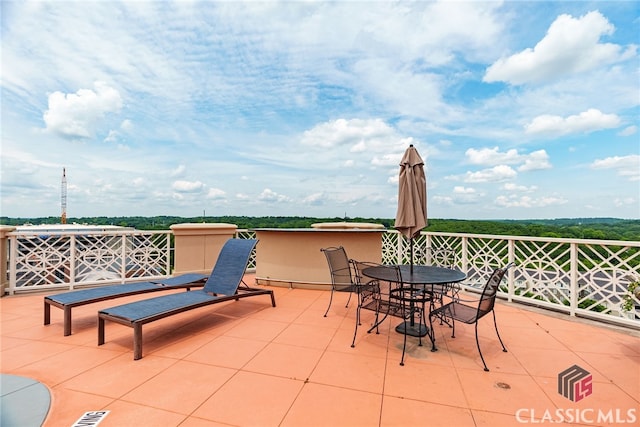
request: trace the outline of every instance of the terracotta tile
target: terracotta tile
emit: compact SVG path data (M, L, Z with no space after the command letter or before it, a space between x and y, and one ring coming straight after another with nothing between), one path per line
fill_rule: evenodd
M78 420L85 412L101 410L111 403L114 399L89 393L82 392L69 389L63 386L58 386L50 389L51 397L51 404L49 412L43 426L44 427L70 426Z
M57 353L51 356L15 370L16 374L29 376L35 378L49 386L54 386L73 378L91 369L119 356L118 352L86 347L77 347L68 351Z
M274 342L323 350L326 348L336 332L335 329L323 326L315 326L295 324L291 324L282 331L274 340Z
M385 396L391 396L461 407L466 407L467 403L463 390L463 385L458 377L457 372L454 368L446 369L439 365L427 363L405 363L405 367L399 365L399 359L394 358L387 361L387 368L385 376L384 392Z
M303 314L305 309L297 307L279 307L278 305L277 309L271 310L267 309L259 311L252 315L252 319L258 319L271 321L284 322L292 322L302 314Z
M536 412L553 407L553 403L542 388L528 375L518 375L506 373L486 372L480 370L458 369L457 374L464 390L464 394L467 401L468 408L506 414L515 414L517 410L523 407L534 408Z
M190 333L183 331L179 337L169 337L165 339L160 338L149 343L143 347L144 352L143 356L152 355L177 359L183 358L216 339L216 336L204 333Z
M452 426L461 427L467 426L472 427L476 425L470 410L463 408L431 403L422 401L392 397L386 396L384 400L380 424L381 427L390 427L394 426L403 427L409 427L436 426L448 427Z
M387 356L387 350L389 338L388 333L388 324L381 325L380 329L381 333L376 334L375 330L371 333L367 333L367 325L363 324L358 330L355 347L351 347L354 331L353 329L339 328L331 340L327 348L328 351L339 352L349 354L354 354L364 356L377 357L385 359Z
M534 379L549 397L554 405L550 408L572 408L601 410L606 412L619 410L626 414L627 411L633 408L637 411L640 406L637 395L631 396L614 384L612 384L604 379L598 374L593 374L592 388L592 394L577 402L573 402L562 395L558 392L557 381L557 377L550 378L538 377Z
M195 411L192 416L231 425L242 426L256 426L267 427L280 425L284 417L304 385L305 382L256 373L240 372L233 377Z
M479 410L471 410L472 415L476 426L479 427L513 426L525 426L529 424L536 425L532 423L530 418L525 418L530 414L527 412L522 412L523 419L527 421L526 423L519 422L515 414L507 414L491 412ZM566 427L566 424L562 425Z
M594 334L593 331L587 330L555 329L548 332L565 345L569 347L574 351L578 351L598 353L609 354L618 354L623 353L628 348L607 334Z
M280 322L264 320L261 319L247 318L238 323L232 328L225 332L225 335L239 338L254 339L264 341L271 341L289 325L284 322Z
M640 402L640 356L636 356L620 354L605 354L580 352L576 354L585 361L602 375L604 380L609 382L619 387L630 395L635 397ZM583 368L591 371L588 367L578 363Z
M0 359L2 372L10 373L20 368L64 352L69 351L76 347L66 344L51 343L43 341L25 340L21 340L2 337L3 345L5 340L12 340L16 345L4 350L0 354Z
M78 391L116 398L120 397L154 377L177 362L175 360L149 356L134 362L130 354L124 354L107 361L93 365L93 368L84 370L66 381L62 384L67 388Z
M150 407L148 406L135 404L118 400L106 406L104 409L110 411L109 413L100 424L100 427L148 426L178 427L186 419L185 415Z
M243 370L255 372L300 380L307 380L323 354L320 350L277 343L270 343L242 368Z
M210 341L184 357L184 360L205 364L240 369L268 344L267 342L228 336L221 336Z
M314 426L373 426L379 424L382 399L381 395L365 392L311 383L307 383L304 387L279 426L283 427Z
M52 325L42 326L42 294L0 298L0 372L27 376L43 382L52 390L52 407L45 426L69 425L89 410L111 409L101 426L154 425L171 426L288 425L472 425L522 425L515 418L516 410L530 411L537 425L546 410L570 408L611 410L640 407L640 332L501 301L496 308L499 329L509 353L503 353L496 336L491 317L481 320L479 328L480 345L491 372L484 372L476 346L473 325L457 325L455 338L450 338L451 329L436 322L435 333L439 351L432 354L428 340L419 348L416 338L409 338L405 366L399 367L403 337L393 329L400 319L389 318L380 325L380 334L365 332L373 320L373 312L364 312L354 348L350 348L355 324L355 300L345 309L346 294L338 294L328 317L323 317L328 302L329 292L304 289L275 288L277 307L271 307L268 300L246 300L195 310L145 326L143 360L132 361L132 329L109 322L105 345L97 347L96 310L150 297L146 294L75 308L73 335L62 336L62 310L52 310ZM579 402L572 402L557 393L557 373L576 363L593 373L593 393Z
M383 358L379 358L350 354L331 352L325 352L321 358L313 372L309 378L310 382L341 387L382 394L384 382L385 366L386 362Z
M589 370L591 368L585 361L570 350L561 350L541 349L526 347L515 347L511 347L512 352L528 373L533 376L550 377L554 377L560 372L575 364L577 364Z
M121 397L121 400L188 415L201 405L204 401L210 397L230 378L238 371L233 369L217 367L184 361L179 361L143 383L128 393ZM166 389L168 384L172 385L170 390Z

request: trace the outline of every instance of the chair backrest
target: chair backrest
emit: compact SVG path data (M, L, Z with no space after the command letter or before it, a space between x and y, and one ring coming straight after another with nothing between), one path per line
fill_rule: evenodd
M332 284L336 290L340 290L342 288L346 288L354 284L350 261L343 246L331 247L320 249L325 254L329 267L331 276Z
M353 273L354 279L356 284L361 285L365 285L372 281L376 281L378 279L373 279L363 274L363 270L370 267L390 267L378 263L363 261L359 261L352 259L350 261L353 267Z
M479 301L476 319L478 319L491 312L494 307L498 288L502 280L508 269L514 265L512 262L504 267L495 269L492 273L483 289L481 297Z
M237 239L233 238L228 240L223 246L219 254L215 265L204 286L204 291L210 293L226 295L235 295L244 276L252 252L257 243L256 239Z

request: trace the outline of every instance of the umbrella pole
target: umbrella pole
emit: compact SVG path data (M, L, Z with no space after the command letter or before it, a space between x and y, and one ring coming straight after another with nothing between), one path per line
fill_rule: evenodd
M413 238L410 238L410 273L413 274Z

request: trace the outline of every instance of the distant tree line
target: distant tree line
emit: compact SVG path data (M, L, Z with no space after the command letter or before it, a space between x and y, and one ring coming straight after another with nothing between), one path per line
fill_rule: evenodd
M613 240L640 241L640 220L628 220L612 218L576 218L574 219L525 220L477 220L429 219L429 224L425 231L477 234L523 236ZM113 225L131 227L141 230L167 230L172 224L189 223L228 223L237 225L241 229L264 228L308 228L312 224L322 222L365 222L382 224L389 229L393 228L394 219L382 218L341 218L337 217L331 218L277 216L256 217L240 216L209 216L192 217L158 216L148 217L131 216L127 217L88 217L68 218L67 222L92 225ZM0 217L0 224L6 225L43 224L60 224L60 217L24 218Z

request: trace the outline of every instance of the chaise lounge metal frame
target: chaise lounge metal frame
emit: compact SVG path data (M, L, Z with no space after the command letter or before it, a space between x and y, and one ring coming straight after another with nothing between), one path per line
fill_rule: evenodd
M69 336L72 332L72 308L95 303L107 300L130 296L144 293L182 289L190 291L192 287L200 287L204 286L207 275L195 273L187 273L182 275L155 281L136 282L83 289L61 293L44 297L44 325L49 325L51 322L51 306L59 308L63 310L64 326L64 336Z
M251 239L231 239L225 245L219 256L215 266L203 289L194 290L190 292L176 293L138 301L114 307L103 309L98 312L98 345L103 345L105 341L105 322L110 321L133 328L133 345L134 361L142 358L143 341L142 326L149 323L191 310L232 300L261 295L270 295L272 307L276 306L273 290L248 287L242 281L251 252L258 241ZM244 287L239 287L242 282Z

